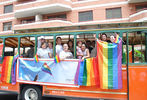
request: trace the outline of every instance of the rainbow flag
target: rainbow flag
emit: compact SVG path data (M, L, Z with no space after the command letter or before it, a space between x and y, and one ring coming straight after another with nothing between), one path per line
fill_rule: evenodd
M119 38L120 38L118 34L116 34L116 37L114 43L119 43Z
M60 61L59 55L56 55L54 59L55 64L56 63L59 63Z
M48 63L44 63L41 69L43 70L41 71L43 71L50 74L51 75L52 75L51 68L46 64Z
M12 56L8 56L4 57L4 58L2 66L2 74L1 81L7 83L12 83L12 76L10 75L12 75L13 61L14 57Z
M100 87L103 89L121 89L122 87L122 71L121 67L122 67L121 63L122 55L122 41L118 41L120 42L118 44L114 43L109 43L101 41L97 41L97 50L98 64L99 68L100 82Z
M99 83L98 70L98 66L94 66L96 65L96 58L90 58L86 59L84 61L80 61L78 66L77 71L75 78L75 84L79 85L88 86L95 86L99 87Z
M34 58L35 62L38 63L39 61L37 53Z

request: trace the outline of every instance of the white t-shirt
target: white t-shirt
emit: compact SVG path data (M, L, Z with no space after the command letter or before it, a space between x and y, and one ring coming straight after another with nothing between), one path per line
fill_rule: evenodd
M71 52L60 51L62 52L59 53L59 57L62 59L69 59L73 58L73 56Z
M49 53L53 54L53 49L50 49L48 46L47 50L48 48Z
M47 53L49 53L48 49L39 48L37 51L37 55L41 58L49 58L49 54Z
M59 54L62 50L63 52L63 48L62 45L56 45L56 53Z

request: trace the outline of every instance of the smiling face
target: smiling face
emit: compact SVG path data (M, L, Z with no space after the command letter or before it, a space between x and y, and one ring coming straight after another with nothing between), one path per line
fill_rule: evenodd
M72 47L73 45L72 41L69 41L68 45L70 46L68 47Z
M110 35L110 40L113 44L115 40L115 37L112 35L111 37Z
M46 49L46 43L42 43L41 48Z
M62 41L60 37L58 37L56 41L58 45L61 45L61 41Z
M53 48L52 43L49 42L48 45L48 46L51 50Z
M63 49L66 53L68 50L68 45L66 44L63 45Z
M107 36L103 34L102 37L102 41L106 41L107 40Z
M81 49L83 52L86 48L86 45L84 44L82 44Z

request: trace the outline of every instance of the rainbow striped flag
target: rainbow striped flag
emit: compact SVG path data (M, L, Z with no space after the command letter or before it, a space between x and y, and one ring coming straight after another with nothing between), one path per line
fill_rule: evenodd
M97 41L97 50L98 64L99 68L100 82L100 87L103 89L121 89L122 87L122 64L121 66L122 62L122 41L120 40L118 44L114 43L109 43L101 41Z
M41 71L43 71L50 74L51 75L52 75L51 68L46 64L48 63L44 63L41 69L43 70Z
M94 66L96 65L96 58L89 58L87 59L83 60L85 61L80 61L79 63L75 77L75 84L79 85L88 86L95 86L99 87L99 81L98 70L98 66Z
M34 58L35 62L38 63L39 61L37 53Z
M13 61L14 57L12 56L8 56L4 57L4 58L2 66L2 72L1 81L7 83L12 83L12 76L10 75L12 75Z
M118 34L116 34L116 37L114 43L119 43L119 40L120 38Z
M56 55L54 59L55 64L56 63L59 63L60 61L59 55Z

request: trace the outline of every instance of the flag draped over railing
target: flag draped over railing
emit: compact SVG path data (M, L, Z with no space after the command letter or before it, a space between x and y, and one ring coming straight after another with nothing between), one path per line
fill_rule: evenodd
M96 58L89 58L87 59L83 60L85 61L80 60L78 65L77 72L75 76L75 84L79 85L88 86L95 86L99 87L99 73L98 75L99 71L98 73L98 68L96 60Z
M122 42L119 38L119 42L117 43L110 43L101 41L97 41L97 57L95 58L88 58L83 60L85 61L80 60L78 65L77 72L75 76L75 84L79 85L88 86L95 86L99 87L103 89L121 89L122 87L122 52Z

